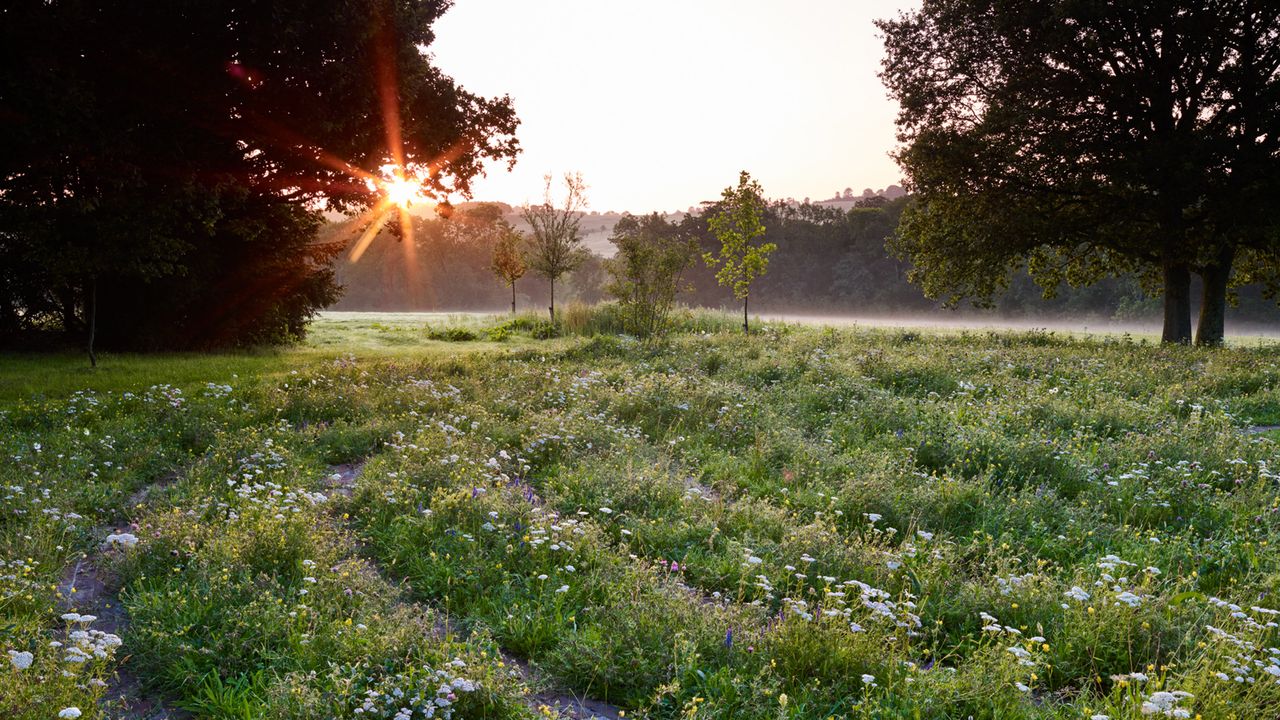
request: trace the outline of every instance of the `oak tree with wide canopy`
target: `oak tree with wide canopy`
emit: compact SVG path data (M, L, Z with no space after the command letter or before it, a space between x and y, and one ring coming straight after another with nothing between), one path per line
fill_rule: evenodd
M162 3L19 0L0 10L0 336L11 338L32 329L59 328L76 337L96 331L102 345L124 348L200 348L276 340L300 333L311 314L338 296L330 260L342 248L313 242L324 210L387 212L386 197L413 185L413 194L440 199L469 194L469 183L486 161L513 162L517 150L514 113L508 98L486 99L467 92L428 61L433 22L450 6L446 0L307 0L285 3L262 0L168 0Z
M1262 0L1139 1L1071 0L926 0L920 9L880 23L887 51L881 77L900 104L898 158L917 197L903 219L894 247L914 264L913 276L931 297L985 302L1006 285L1009 273L1025 263L1049 293L1062 281L1084 285L1107 275L1137 270L1164 299L1164 342L1191 341L1191 276L1200 274L1204 293L1196 342L1220 344L1231 286L1262 281L1276 295L1280 250L1280 5Z

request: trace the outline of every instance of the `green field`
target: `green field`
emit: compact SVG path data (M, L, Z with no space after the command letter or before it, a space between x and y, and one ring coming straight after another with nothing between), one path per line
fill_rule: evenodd
M1280 551L1280 455L1274 434L1250 430L1280 423L1280 345L1204 350L1077 335L766 326L749 338L732 331L732 318L682 316L677 333L657 344L596 332L607 324L587 316L569 324L579 334L547 340L537 318L332 316L318 320L308 341L289 349L225 355L105 356L94 371L78 356L0 356L0 654L0 718L55 718L72 707L83 717L396 718L650 717L655 718L1261 718L1280 714Z

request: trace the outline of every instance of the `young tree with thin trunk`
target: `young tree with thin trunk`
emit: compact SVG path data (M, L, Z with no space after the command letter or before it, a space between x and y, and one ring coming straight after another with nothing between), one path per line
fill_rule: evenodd
M525 275L528 268L522 253L523 248L526 243L525 237L517 231L509 227L495 245L490 270L505 284L510 286L511 292L511 311L514 316L516 312L516 282Z
M566 192L563 201L557 205L552 194L552 175L545 175L544 201L540 204L525 206L521 215L531 229L526 254L528 268L550 281L551 289L549 312L551 321L555 325L555 283L563 276L579 268L589 258L589 251L583 246L579 226L581 215L587 204L585 192L586 186L580 173L566 173L564 177Z
M722 243L718 255L704 253L704 260L708 266L716 270L716 278L720 285L731 289L735 297L743 302L743 331L749 333L748 306L751 284L767 271L770 254L776 250L776 243L756 243L765 233L764 221L765 205L762 188L746 171L741 171L738 185L725 188L717 208L708 222L709 231Z

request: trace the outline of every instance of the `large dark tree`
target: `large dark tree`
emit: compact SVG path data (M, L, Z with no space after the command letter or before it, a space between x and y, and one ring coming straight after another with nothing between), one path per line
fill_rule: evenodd
M448 6L447 0L302 0L298 2L174 0L162 3L17 0L0 12L0 334L43 328L96 335L105 346L195 348L274 340L301 333L307 318L338 295L330 261L339 246L314 242L323 209L367 209L379 201L387 165L422 180L422 192L440 198L469 192L469 182L487 160L513 160L515 117L508 99L487 100L468 93L427 61L433 23Z
M1221 343L1227 293L1233 282L1261 278L1275 288L1280 176L1280 4L1262 0L1141 1L1071 0L925 0L920 10L880 24L888 51L882 77L901 105L899 160L919 198L903 219L896 248L915 264L914 277L932 297L989 299L1006 284L1010 271L1026 262L1048 289L1065 280L1078 284L1134 269L1164 295L1164 341L1191 341L1191 274L1200 273L1205 291L1198 342Z

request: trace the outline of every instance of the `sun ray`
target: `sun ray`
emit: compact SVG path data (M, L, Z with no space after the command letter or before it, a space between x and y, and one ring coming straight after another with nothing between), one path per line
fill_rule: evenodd
M404 153L399 106L399 93L394 40L392 35L391 20L387 17L382 6L378 4L376 21L378 29L373 39L373 57L375 65L376 83L379 94L388 150L395 165L402 170L406 165L406 158Z
M399 206L399 213L403 259L411 300L415 308L420 305L421 293L418 270L418 264L413 226L413 217L406 206Z
M388 161L375 172L360 168L308 140L300 134L268 118L256 116L252 118L262 136L285 146L293 152L310 158L322 166L338 171L380 196L375 204L359 214L353 221L356 228L369 221L352 246L348 258L353 264L362 258L394 212L398 217L404 272L416 300L423 289L419 285L420 267L414 235L412 206L426 203L448 194L449 188L440 183L440 175L459 157L467 151L467 138L461 138L428 162L417 161L406 153L401 119L397 59L394 53L393 29L386 5L375 3L375 31L371 40L374 80L384 127ZM242 69L229 67L229 72Z
M249 118L262 134L296 155L300 155L316 161L321 165L348 175L355 179L368 181L377 179L374 174L358 167L317 145L299 133L277 122L257 114L249 114Z
M387 216L395 206L384 198L373 211L374 218L354 246L349 257L351 262L357 262L367 249L378 232L383 226Z

